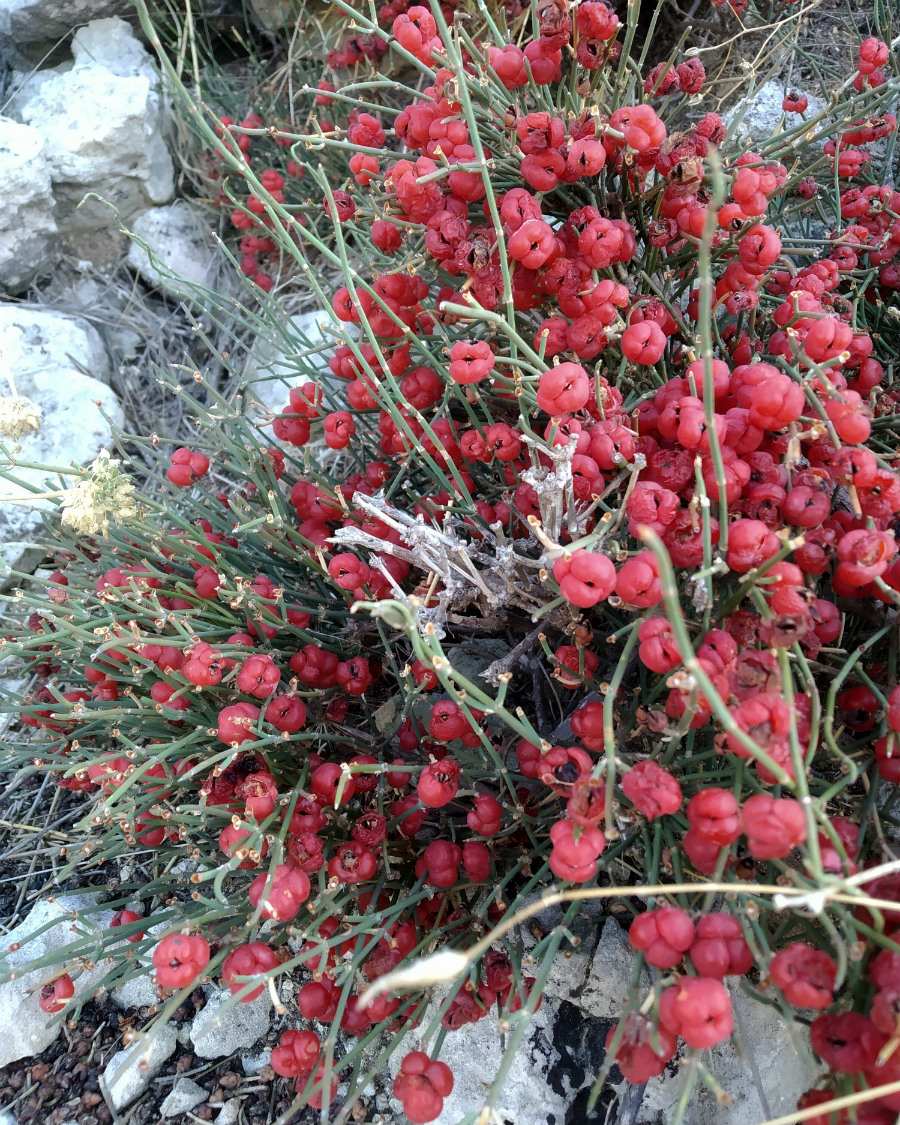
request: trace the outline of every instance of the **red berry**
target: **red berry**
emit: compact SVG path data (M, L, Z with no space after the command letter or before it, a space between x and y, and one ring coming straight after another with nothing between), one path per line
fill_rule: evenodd
M834 998L833 994L837 975L837 967L833 959L823 951L801 942L796 942L787 946L775 955L769 965L769 974L774 984L782 991L789 1002L800 1008L822 1009L830 1006Z
M638 812L650 819L675 813L681 808L683 800L682 790L678 782L668 771L651 761L645 761L637 764L623 776L620 785L622 790Z
M115 912L110 922L111 927L118 927L132 924L133 923L142 920L142 916L131 910L126 909L122 909ZM129 942L136 942L141 940L144 936L144 931L139 931L127 937Z
M851 1074L873 1069L886 1038L874 1025L870 1019L859 1013L851 1011L847 1012L824 1013L814 1020L810 1028L810 1043L813 1049L831 1069L838 1072Z
M638 630L639 644L639 656L642 663L651 670L660 674L668 673L682 662L669 622L663 617L650 617L641 622Z
M630 1012L625 1016L624 1025L615 1057L615 1061L626 1080L634 1084L640 1084L662 1074L668 1061L675 1056L677 1045L676 1037L662 1023L657 1028L647 1017L635 1012ZM606 1048L610 1048L618 1030L615 1026L607 1033Z
M806 821L802 806L792 798L777 799L766 793L757 793L746 800L741 811L742 828L747 838L747 846L752 855L759 859L786 858L794 847L805 842L807 835Z
M587 882L597 874L597 859L604 849L606 841L602 832L594 826L584 827L577 826L568 818L556 822L551 828L550 835L553 846L549 861L551 869L558 878L573 882Z
M467 815L467 824L472 831L484 836L493 836L500 830L502 815L501 805L493 795L487 793L477 794L473 801L473 808Z
M302 986L298 994L297 1001L298 1007L303 1018L307 1020L315 1019L327 1024L333 1019L336 1012L341 992L340 988L335 984L331 977L326 975L319 981L312 981Z
M171 463L166 475L170 482L181 487L188 487L201 477L205 475L209 468L209 459L203 454L192 451L184 446L172 452Z
M400 1070L393 1084L393 1095L402 1102L404 1112L413 1125L424 1125L438 1117L442 1111L444 1098L452 1092L454 1081L452 1072L446 1064L431 1060L423 1051L415 1051L406 1055L401 1064Z
M487 341L459 341L451 345L449 373L452 380L460 384L470 384L478 382L490 374L495 364L495 357Z
M255 977L269 973L279 962L277 955L263 942L256 941L237 947L225 960L222 967L222 978L233 994L238 994L249 982L238 978ZM262 994L265 985L261 984L242 997L241 1002L248 1003Z
M294 919L310 893L310 882L308 877L303 871L289 865L284 864L277 866L272 877L268 873L260 874L251 884L247 895L254 909L263 903L262 915L278 922L286 922Z
M623 355L631 362L643 365L651 365L657 363L662 357L666 348L667 339L661 328L653 321L645 320L639 323L629 325L621 336L620 345Z
M218 716L218 723L217 734L220 740L228 745L238 744L247 741L256 739L257 735L253 729L260 713L258 708L248 703L237 703L221 709Z
M808 109L808 99L805 95L791 91L785 95L782 101L782 110L785 112L802 114Z
M718 847L729 846L741 834L741 827L738 802L730 791L715 787L709 787L697 793L689 800L686 811L687 818L693 830Z
M568 362L560 364L541 375L537 395L537 403L540 408L554 417L578 411L587 403L590 392L590 380L584 368L574 363Z
M199 935L188 936L178 934L164 938L156 947L152 956L152 961L157 973L157 980L161 987L171 989L181 989L193 983L210 961L210 945Z
M719 980L711 978L682 977L677 983L662 992L659 1006L660 1020L672 1034L682 1037L689 1046L695 1048L708 1048L730 1036L733 1029L733 1018L729 993Z
M271 1055L271 1064L276 1073L283 1077L296 1077L309 1074L317 1065L320 1057L321 1043L315 1033L309 1030L287 1029L282 1033L277 1047L273 1048Z
M636 608L647 608L657 605L662 599L662 591L657 560L652 551L644 550L626 560L617 573L615 592L627 605Z
M448 758L431 763L423 770L418 782L417 793L422 804L430 808L439 808L449 803L455 796L458 788L460 769L459 764L452 759Z
M427 846L422 857L416 864L416 877L427 876L427 882L434 887L450 887L457 881L459 865L462 859L462 849L456 844L443 840L435 840Z
M629 931L629 940L634 947L643 952L647 963L658 968L672 968L681 963L684 952L692 945L695 935L694 923L688 914L676 907L665 907L640 914L634 920Z
M291 695L277 695L270 700L264 713L265 720L282 733L291 734L299 730L305 725L307 714L306 707L298 696Z
M564 555L555 561L553 568L554 577L559 584L562 595L572 604L581 608L589 608L606 599L613 590L616 582L616 572L612 561L604 555L586 550L580 549L568 556Z
M483 842L469 839L463 846L463 866L467 877L473 882L486 882L491 872L491 855L489 850Z
M752 952L745 939L739 921L731 915L723 913L703 914L697 921L695 939L689 950L690 959L700 976L721 979L727 975L745 975L752 967L754 962Z
M237 673L236 684L240 691L250 694L259 699L266 699L274 693L280 680L280 672L271 656L258 654L249 657L243 663Z
M328 571L339 587L345 590L352 591L364 586L369 580L371 573L370 568L355 555L347 552L336 554L328 563Z
M729 528L726 562L730 569L739 573L745 573L756 567L776 554L782 544L766 524L758 520L748 519L737 519Z
M74 984L68 974L63 974L42 987L39 998L39 1006L45 1012L52 1014L63 1010L75 991Z
M377 859L375 854L363 843L356 838L339 847L328 865L328 873L331 878L336 878L342 883L352 885L372 879L377 869Z
M351 799L355 791L355 783L352 775L349 771L345 773L337 763L325 763L314 769L310 779L310 791L324 804L334 807L337 800L339 791L341 792L340 805L345 804Z

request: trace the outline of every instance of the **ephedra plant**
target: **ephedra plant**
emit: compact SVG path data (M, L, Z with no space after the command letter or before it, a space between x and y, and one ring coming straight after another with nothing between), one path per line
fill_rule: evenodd
M158 459L159 479L136 492L121 461L102 459L64 495L55 574L14 597L28 625L4 645L38 679L6 758L84 796L84 817L68 865L98 886L112 863L136 855L145 874L107 890L116 920L90 958L109 957L109 986L153 965L163 1021L199 981L223 981L241 1002L296 976L300 1025L284 1033L271 1063L322 1121L346 1122L358 1094L445 985L423 1050L405 1054L392 1090L412 1123L437 1118L455 1079L439 1058L443 1039L471 1021L502 1019L508 1049L488 1102L494 1101L568 929L544 934L526 960L518 926L549 900L564 904L567 924L591 897L626 903L630 943L654 972L650 993L634 988L596 1066L597 1087L614 1062L629 1082L644 1083L680 1052L691 1081L703 1074L703 1051L732 1035L732 992L741 987L804 1027L827 1075L803 1097L797 1120L887 1125L900 1109L900 869L892 849L900 765L899 580L894 364L900 314L900 194L890 186L899 80L887 23L862 39L816 118L786 89L782 129L751 150L704 103L705 69L695 54L648 67L634 47L636 3L628 26L601 0L540 0L522 15L478 7L476 21L438 5L377 13L340 4L385 74L337 72L309 92L310 126L300 135L248 116L240 126L210 118L181 86L174 89L214 159L249 278L276 252L319 301L328 347L301 348L280 415L256 416L197 376L177 392L197 423L191 442L175 449L141 434L122 447ZM79 1004L76 963L58 967L41 1002L64 1017ZM473 672L459 656L475 639L492 642L493 661ZM262 319L280 317L270 279L257 284Z

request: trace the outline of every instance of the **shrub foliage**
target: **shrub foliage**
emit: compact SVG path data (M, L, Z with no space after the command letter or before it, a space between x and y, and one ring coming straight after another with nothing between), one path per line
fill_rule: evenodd
M804 1024L829 1076L802 1100L807 1109L843 1097L840 1121L888 1122L900 1106L900 1054L893 1053L900 1000L900 866L892 859L900 718L897 664L900 573L893 366L900 315L900 194L890 186L898 77L886 24L862 41L815 116L801 93L786 90L781 128L754 148L704 104L705 67L690 51L651 67L604 0L541 0L522 13L478 6L476 19L439 5L358 12L319 89L307 91L311 122L302 134L256 116L220 121L175 87L205 144L262 322L279 323L274 282L315 293L328 346L297 340L284 410L275 419L249 407L252 387L219 394L199 372L176 392L196 426L183 447L135 434L64 492L55 571L44 587L28 581L12 600L28 623L3 646L36 681L5 752L10 767L46 773L84 802L78 837L66 859L120 913L100 941L84 939L84 959L109 958L109 987L153 966L165 1021L199 979L223 980L243 1002L294 973L302 1026L283 1035L272 1064L326 1120L345 1121L356 1096L444 984L423 1051L406 1054L393 1089L411 1122L434 1120L454 1080L438 1057L445 1034L499 1014L510 1039L494 1098L573 918L588 897L624 903L632 944L655 974L649 996L634 988L606 1052L631 1082L646 1082L682 1049L701 1075L701 1052L732 1034L731 985ZM525 952L520 924L555 892L567 922ZM47 1011L74 1011L77 961L45 989ZM136 450L160 470L136 491L128 476Z

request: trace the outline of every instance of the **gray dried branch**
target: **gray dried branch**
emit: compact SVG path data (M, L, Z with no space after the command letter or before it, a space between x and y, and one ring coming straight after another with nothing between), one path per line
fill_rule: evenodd
M371 563L388 576L396 597L413 610L421 629L430 624L442 636L449 618L468 606L475 605L483 616L493 616L508 608L517 608L530 614L544 601L544 593L536 572L541 562L517 552L497 525L483 531L478 547L460 535L464 520L448 515L440 526L393 508L380 493L372 497L358 492L352 498L353 506L378 519L399 533L403 546L382 540L358 528L346 527L338 529L330 541L343 547L362 548L375 553ZM436 604L428 604L403 592L376 557L382 554L398 557L439 580L439 586L435 591Z

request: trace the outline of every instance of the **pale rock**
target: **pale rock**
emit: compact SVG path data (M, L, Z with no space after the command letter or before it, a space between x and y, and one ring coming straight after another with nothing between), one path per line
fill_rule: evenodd
M636 961L636 954L620 924L613 918L608 918L604 923L585 986L577 1003L586 1013L595 1018L617 1021L626 1008ZM653 982L646 967L641 974L641 998Z
M76 32L72 42L73 70L100 67L119 77L130 77L141 74L151 79L157 78L154 65L148 52L135 36L132 28L123 20L114 16L91 20Z
M79 207L87 192L94 192L113 205L122 221L151 204L165 204L174 193L174 169L164 138L165 108L157 72L145 48L135 39L131 27L119 18L93 21L75 34L72 45L73 61L71 68L28 78L13 100L17 117L42 133L57 206L57 221L64 232L109 227L114 218L108 206L91 199Z
M203 1009L195 1016L191 1026L191 1040L195 1054L201 1058L216 1058L230 1055L241 1048L251 1048L270 1028L272 1006L268 991L264 990L259 997L248 1003L239 1002L228 1005L233 996L228 988L212 990Z
M43 419L40 431L19 438L18 461L62 467L82 466L91 462L110 442L110 423L120 427L125 419L115 393L105 384L110 376L108 359L98 332L85 321L48 310L8 304L0 306L0 367L11 375L18 394L29 399L42 409ZM0 502L0 563L25 571L45 554L41 510L54 510L49 501L30 501L26 504ZM10 471L24 484L2 481L3 495L32 495L27 485L42 488L49 478L49 489L70 486L72 478L61 479L39 469L22 468ZM0 395L10 394L3 385Z
M236 1097L226 1100L216 1117L213 1120L213 1125L235 1125L239 1118L242 1099Z
M175 1051L177 1043L176 1031L173 1025L167 1023L153 1028L145 1035L114 1055L105 1068L99 1084L112 1112L118 1113L130 1104L146 1090L152 1080Z
M117 16L125 18L136 24L137 18L132 0L0 0L0 47L12 58L39 64L44 54L63 40L75 29L91 21ZM227 20L230 27L243 16L243 7L240 0L191 0L191 10L196 20Z
M271 1049L264 1049L257 1052L246 1052L241 1057L241 1065L244 1071L247 1076L253 1076L257 1074L266 1066L270 1064L271 1058Z
M164 1118L179 1116L189 1112L202 1102L206 1101L209 1095L205 1089L189 1078L181 1077L175 1083L172 1090L161 1104L160 1111Z
M59 230L53 215L55 205L43 136L38 129L18 123L6 117L0 117L0 162L4 170L0 187L0 288L13 293L21 291L49 266Z
M159 1003L159 997L157 989L149 973L145 973L130 979L112 991L111 996L113 1003L122 1010L146 1008Z
M128 224L133 240L128 251L127 262L151 287L159 287L177 296L190 296L195 286L209 286L212 282L218 257L209 227L204 223L202 212L184 200L169 205L151 208L141 212Z
M110 363L104 344L97 330L85 320L39 306L0 303L0 351L5 369L11 372L14 379L35 375L45 370L54 370L62 382L81 367L94 379L107 384L110 380Z
M733 977L729 983L735 1020L735 1032L731 1039L711 1049L710 1070L730 1100L726 1105L720 1107L705 1086L698 1092L707 1105L708 1125L745 1125L749 1121L763 1121L788 1115L796 1108L798 1096L816 1083L824 1071L815 1061L809 1045L808 1033L802 1025L787 1022L775 1008L761 1003L742 991Z
M112 911L84 912L87 907L95 904L97 896L69 895L40 901L33 908L26 919L2 937L3 950L14 944L21 947L12 952L4 952L0 964L5 971L22 972L16 979L0 984L0 1067L42 1052L58 1037L62 1025L58 1017L43 1012L39 1006L41 985L54 974L45 967L23 973L21 967L31 962L53 955L58 964L58 973L62 974L75 958L94 948L93 938L111 921ZM110 963L104 958L92 970L73 971L72 979L78 997L90 997L110 970ZM67 957L67 947L89 940L89 945L79 946Z
M759 1003L734 983L730 987L735 1023L734 1033L729 1039L700 1054L700 1061L729 1099L720 1104L709 1087L698 1077L683 1120L693 1125L745 1125L790 1115L802 1093L815 1084L824 1071L815 1061L802 1025L787 1023L774 1007ZM655 1124L671 1120L688 1074L675 1058L662 1075L648 1082L642 1096L639 1120Z
M822 113L826 103L820 98L795 86L789 87L779 80L772 79L742 99L722 117L730 131L733 125L737 136L749 139L753 143L770 140L779 133L791 131L799 127L804 120L811 121ZM782 108L783 97L790 90L806 93L808 100L808 109L802 116L794 113L785 113ZM792 144L792 152L801 151L806 147L801 134L801 142ZM825 121L816 126L816 130L821 131ZM821 140L817 151L821 153Z
M477 684L482 673L493 663L507 656L511 650L509 644L500 638L487 637L464 641L459 644L448 646L446 654L455 671L467 679Z
M101 281L97 276L83 277L76 275L44 291L42 298L55 309L76 317L102 321L104 339L107 343L114 367L135 359L139 354L150 330L150 318L157 318L152 307L142 302L141 295L132 290L124 291L105 279ZM107 242L107 232L90 232L83 237L97 241L101 238Z
M276 31L296 22L300 7L291 0L249 0L249 8L256 22L267 31Z
M9 34L17 44L42 43L59 40L75 28L90 21L113 16L124 16L134 11L129 0L0 0L0 34Z
M31 677L24 679L14 675L0 675L0 701L6 705L7 709L0 717L0 741L14 722L18 724L18 705L29 684ZM4 669L3 663L0 663L0 671L9 671L9 665Z
M547 1082L547 1075L559 1061L559 1053L554 1045L553 1027L555 1018L552 1004L543 1004L533 1016L494 1106L498 1121L532 1125L550 1121L562 1125L575 1090L558 1091ZM474 1121L484 1105L503 1058L500 1032L496 1019L488 1016L476 1023L463 1026L445 1038L438 1057L453 1070L455 1080L452 1092L444 1101L442 1112L434 1121L434 1125L454 1125L463 1118ZM423 1017L420 1026L407 1034L391 1056L389 1064L391 1076L396 1077L405 1054L415 1050L428 1051L430 1044L425 1033L447 991L436 989L434 1001ZM400 1102L392 1098L392 1103L399 1114Z
M17 1120L9 1111L0 1111L0 1125L17 1125Z
M598 926L602 913L602 904L585 901L578 913L565 927L578 941L574 944L565 939L557 953L541 995L551 1001L567 1000L577 1005L582 1005L582 996L594 965L593 956L599 939ZM551 906L533 917L544 934L564 925L566 908L562 906ZM530 952L537 943L527 921L518 931L525 949ZM524 906L530 906L535 899L526 899Z

